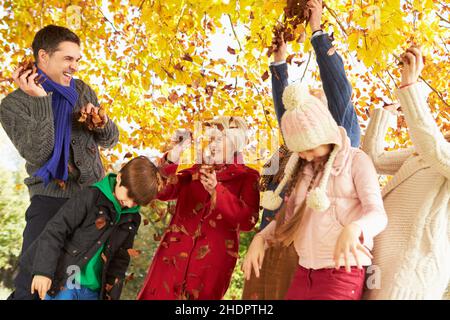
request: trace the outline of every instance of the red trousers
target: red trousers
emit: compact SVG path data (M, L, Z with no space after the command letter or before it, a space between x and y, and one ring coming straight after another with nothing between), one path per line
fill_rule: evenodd
M314 270L298 266L297 270L293 278L285 298L287 300L360 300L363 292L365 277L365 268L359 269L353 266L350 273L345 272L345 267L342 267L338 270L330 268Z

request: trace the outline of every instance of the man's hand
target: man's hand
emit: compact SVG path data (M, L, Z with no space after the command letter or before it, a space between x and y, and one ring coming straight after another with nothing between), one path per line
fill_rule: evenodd
M307 6L310 10L311 13L310 16L309 22L312 32L314 32L321 29L321 21L323 9L322 0L312 0L308 1Z
M31 294L34 294L36 290L41 300L44 300L47 293L51 286L52 282L53 281L49 278L44 276L36 275L33 278L31 286Z
M80 109L81 114L85 113L89 115L92 112L98 115L99 115L102 120L103 126L101 127L104 127L107 123L109 119L107 115L103 112L99 113L100 108L95 106L91 103L88 103L88 104Z
M21 76L20 74L24 67L20 67L13 72L12 77L16 85L23 91L30 96L37 97L47 96L46 92L41 85L37 85L34 80L39 76L35 68L27 70Z

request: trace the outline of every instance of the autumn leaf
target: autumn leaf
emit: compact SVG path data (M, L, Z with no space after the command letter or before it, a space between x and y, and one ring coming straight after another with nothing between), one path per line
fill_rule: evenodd
M225 244L227 249L230 249L234 248L234 240L227 240L229 239L225 240Z
M128 253L131 258L135 258L139 256L141 253L141 251L139 250L133 249L131 248L127 250Z
M133 281L135 279L134 274L135 273L130 273L127 277L126 275L125 282L126 283L130 282L128 281Z
M235 49L234 49L229 46L228 45L227 50L230 54L235 55L236 53Z
M262 80L264 81L268 79L269 78L269 74L268 71L265 71L263 75L261 77Z
M154 241L159 242L161 239L161 235L155 233L154 235L153 233L153 237Z
M183 259L187 259L189 256L187 252L181 252L179 255L179 257Z
M103 229L106 224L106 218L103 216L100 217L95 220L95 225L98 230Z
M182 57L182 59L190 62L194 62L193 61L192 57L188 54L186 54Z
M210 251L209 245L203 245L205 246L201 246L198 250L196 258L197 259L199 260L204 258Z

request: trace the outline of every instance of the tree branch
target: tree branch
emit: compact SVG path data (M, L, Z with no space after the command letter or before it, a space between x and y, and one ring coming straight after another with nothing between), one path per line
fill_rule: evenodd
M341 29L346 37L348 36L348 35L344 27L340 21L337 15L334 11L334 10L329 7L326 3L324 3L324 7L327 9L338 24Z

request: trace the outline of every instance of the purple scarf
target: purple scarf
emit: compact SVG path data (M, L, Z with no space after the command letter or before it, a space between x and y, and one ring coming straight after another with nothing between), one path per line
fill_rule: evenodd
M45 187L51 180L56 179L66 181L68 177L68 171L69 151L71 134L72 120L72 110L78 99L78 93L75 88L75 82L72 77L69 87L63 86L53 81L49 78L38 68L38 74L42 75L45 80L42 85L44 89L47 93L52 92L52 106L54 122L54 146L51 158L39 169L33 175L43 179Z

